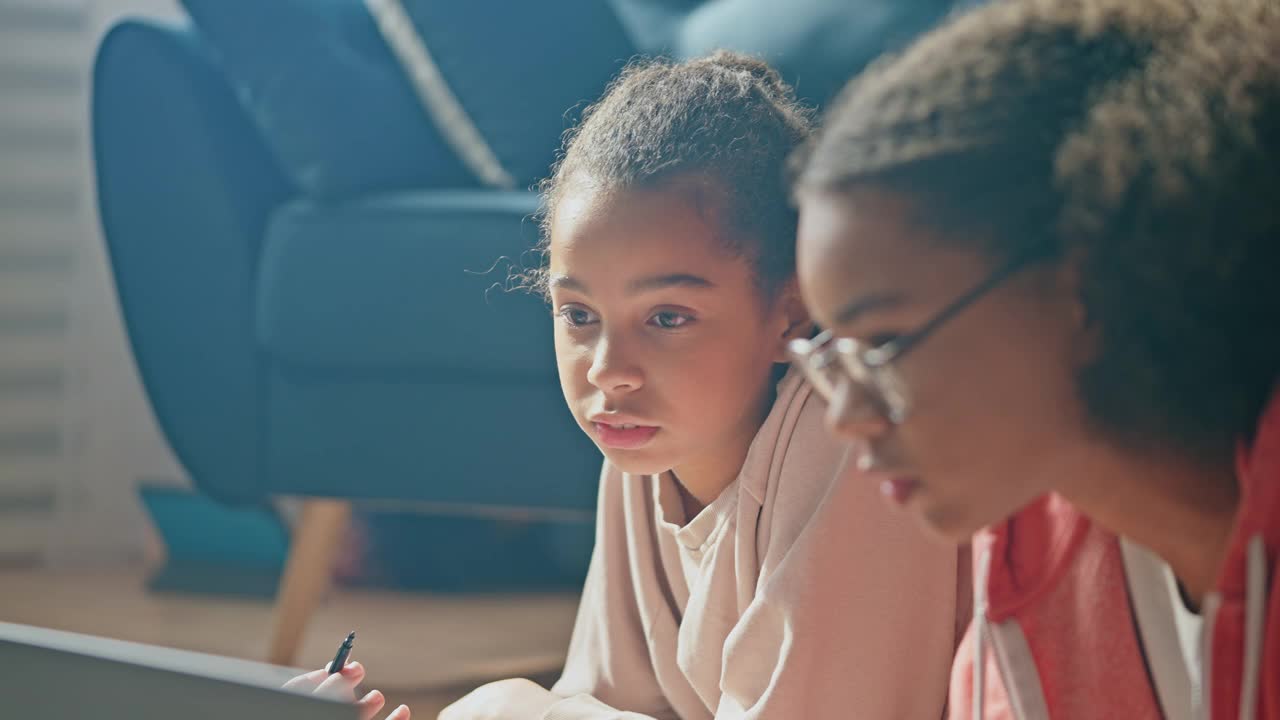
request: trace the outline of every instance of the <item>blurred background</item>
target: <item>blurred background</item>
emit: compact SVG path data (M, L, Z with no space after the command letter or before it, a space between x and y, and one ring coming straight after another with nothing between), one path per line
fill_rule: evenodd
M0 619L304 667L319 667L351 628L372 683L424 716L481 681L517 674L550 682L560 668L591 547L599 454L571 422L556 384L548 313L540 300L512 287L511 275L536 260L536 182L547 173L563 133L628 60L638 55L698 56L723 47L762 56L819 109L858 69L970 2L943 0L593 0L437 2L394 0L0 0Z
M91 61L103 33L120 17L131 14L178 18L181 10L166 0L122 0L118 2L37 1L0 3L0 514L0 552L6 564L97 562L141 557L147 542L143 515L132 489L138 477L167 478L176 483L187 482L156 427L129 354L97 218L88 111Z

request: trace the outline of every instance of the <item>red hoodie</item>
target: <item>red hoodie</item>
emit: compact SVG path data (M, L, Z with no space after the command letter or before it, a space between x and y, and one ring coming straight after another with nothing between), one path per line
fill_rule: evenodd
M1167 596L1163 610L1142 587L1152 576L1137 560L1146 553L1097 526L1062 498L1049 494L999 525L983 531L975 538L975 618L957 654L952 674L950 703L952 719L1032 718L1208 718L1212 720L1280 720L1280 579L1276 571L1280 534L1280 393L1263 416L1252 444L1241 444L1236 471L1241 484L1241 503L1221 577L1204 604L1202 687L1198 702L1169 638L1174 632Z
M1207 679L1205 693L1213 720L1252 718L1260 720L1280 720L1280 575L1277 571L1277 555L1280 548L1280 394L1273 396L1263 415L1252 443L1242 443L1237 454L1237 474L1241 487L1241 501L1224 566L1215 590L1205 602L1207 652L1203 672Z
M957 653L952 675L949 707L951 720L1114 718L1128 720L1159 720L1164 716L1144 663L1142 647L1127 589L1124 558L1120 540L1096 525L1059 496L1049 495L1035 502L1005 522L979 533L974 540L974 619Z

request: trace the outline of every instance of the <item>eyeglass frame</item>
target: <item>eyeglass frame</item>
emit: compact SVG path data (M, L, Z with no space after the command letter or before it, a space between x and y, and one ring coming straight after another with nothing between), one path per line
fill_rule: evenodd
M892 366L956 316L1021 270L1044 257L1043 246L1034 244L1016 254L978 283L950 302L918 328L878 346L865 348L851 338L836 338L831 330L826 330L811 339L792 340L787 346L793 364L800 369L811 386L829 401L836 389L819 373L832 365L837 357L847 378L873 393L886 418L895 425L903 423L911 409L899 377L887 375L893 370Z

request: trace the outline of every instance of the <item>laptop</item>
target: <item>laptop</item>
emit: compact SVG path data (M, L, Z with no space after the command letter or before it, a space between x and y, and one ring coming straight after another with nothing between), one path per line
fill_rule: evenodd
M0 717L123 720L356 720L359 712L351 705L282 690L280 686L297 672L288 668L249 661L14 624L0 623Z

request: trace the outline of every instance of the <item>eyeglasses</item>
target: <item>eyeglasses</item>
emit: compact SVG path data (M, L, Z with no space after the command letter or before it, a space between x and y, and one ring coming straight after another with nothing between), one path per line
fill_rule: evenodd
M847 380L865 397L866 401L893 424L901 424L907 417L911 408L909 393L894 365L947 322L1034 260L1044 255L1034 246L1016 255L981 282L951 302L918 329L876 346L868 347L848 338L836 338L829 329L810 339L793 340L787 346L793 362L805 375L807 380L829 403L843 380Z

